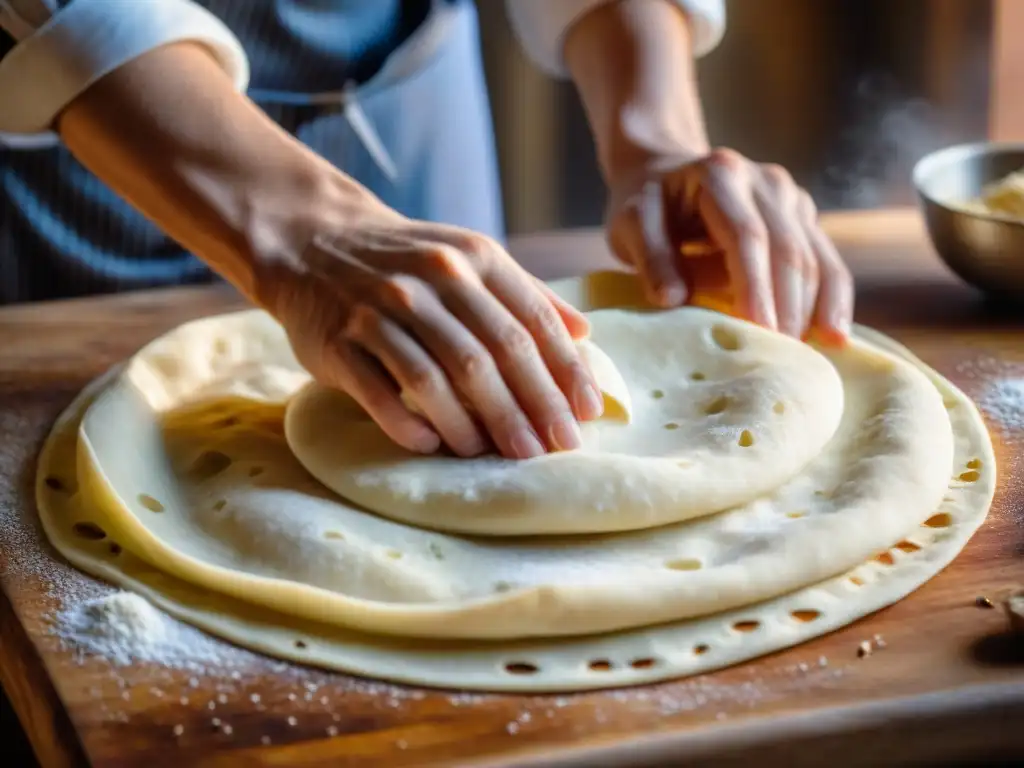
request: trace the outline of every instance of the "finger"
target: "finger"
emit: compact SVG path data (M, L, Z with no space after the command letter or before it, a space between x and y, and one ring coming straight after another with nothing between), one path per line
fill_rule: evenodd
M811 248L800 217L798 189L786 172L777 166L768 166L763 169L761 181L755 188L755 200L767 230L772 272L773 287L779 328L785 334L798 338L802 336L805 326L805 318L811 311L817 281L816 264L812 265Z
M578 416L587 420L599 416L603 408L603 400L590 373L583 364L565 325L538 281L505 254L496 254L483 280L466 270L455 271L431 268L434 258L423 259L425 278L435 285L448 309L486 346L519 403L550 449L571 450L581 446L579 429L571 402L580 406Z
M850 273L830 238L816 225L809 233L818 261L821 278L821 284L814 316L814 328L821 333L826 342L840 344L847 342L851 331L854 303L854 283Z
M364 349L380 362L430 421L445 443L459 456L476 456L487 450L487 442L460 400L441 368L420 345L395 323L381 315L374 307L365 304L354 306L345 328L346 337Z
M727 266L733 283L737 309L749 320L775 330L778 324L774 303L766 227L754 202L748 173L730 153L722 153L708 165L705 181L698 199L698 206L710 236L725 252Z
M431 288L415 278L400 277L388 280L378 288L378 299L388 313L413 333L444 370L449 380L473 407L501 454L510 458L530 458L543 455L547 450L510 390L493 358L486 348L441 302Z
M578 340L586 338L590 332L590 325L584 314L555 293L551 288L538 279L534 278L535 284L544 295L549 300L561 319L572 340Z
M566 396L560 389L539 350L537 343L523 324L482 284L473 285L463 284L452 288L444 297L449 308L487 347L511 390L537 432L550 450L572 450L581 446L582 440L578 423ZM561 325L553 310L549 308L555 324ZM585 370L580 366L580 373L589 378Z
M802 320L802 338L806 338L814 324L815 313L821 288L821 258L813 243L812 232L818 229L817 216L817 208L811 196L804 190L800 190L798 194L798 217L802 226L802 231L809 248L810 259L807 265L808 269L805 278L805 292L802 306L804 313Z
M453 227L442 227L433 232L430 238L435 243L439 241L450 245L468 257L468 261L475 274L484 280L492 270L508 263L517 264L508 252L496 241L474 232ZM589 323L581 312L559 296L540 280L531 276L536 285L555 307L571 337L575 339L585 338L589 333Z
M328 346L324 353L319 378L322 384L336 388L349 394L395 443L412 452L428 454L437 451L441 443L441 439L425 420L410 413L401 400L396 386L373 361L353 346L340 339Z
M507 268L493 271L485 284L492 294L480 291L462 294L468 309L473 303L478 303L478 316L483 317L488 308L483 305L488 299L494 302L495 322L488 325L496 330L501 322L510 323L508 332L513 339L519 335L512 327L524 329L531 341L530 345L505 344L503 363L512 370L521 370L528 375L517 391L523 403L525 396L533 405L527 409L532 415L536 412L545 419L547 427L557 446L563 450L580 446L576 419L587 420L598 418L603 411L603 400L597 383L580 356L577 348L553 306L541 291L536 290L533 280L515 264L509 263ZM546 382L551 379L554 392L548 390ZM572 407L564 412L562 403ZM540 370L549 375L541 378Z
M634 265L640 276L647 298L653 305L663 307L675 307L685 302L688 292L679 270L677 254L672 247L667 228L664 194L660 182L648 182L613 224L609 239L610 245L622 261Z

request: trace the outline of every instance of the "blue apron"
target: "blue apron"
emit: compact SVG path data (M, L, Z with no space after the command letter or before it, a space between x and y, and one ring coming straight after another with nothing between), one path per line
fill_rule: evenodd
M446 5L446 22L428 55L397 75L389 65L431 25L430 3L393 0L201 0L237 34L250 57L252 72L249 95L280 125L406 216L464 226L503 240L502 212L491 120L481 64L476 13L473 3L461 0ZM0 304L210 281L215 277L203 263L182 249L75 160L63 146L44 149L0 148Z

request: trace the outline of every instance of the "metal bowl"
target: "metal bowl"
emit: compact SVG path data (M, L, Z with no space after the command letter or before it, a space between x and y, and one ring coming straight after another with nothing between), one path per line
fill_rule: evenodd
M967 210L968 205L980 196L985 186L1024 168L1024 144L1000 144L976 143L949 147L925 156L913 168L913 181L918 193L928 233L936 250L948 266L964 280L992 296L1002 299L1024 299L1024 221Z

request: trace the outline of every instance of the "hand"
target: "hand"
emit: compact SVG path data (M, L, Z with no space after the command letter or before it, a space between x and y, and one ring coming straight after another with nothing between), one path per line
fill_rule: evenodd
M285 327L299 361L322 383L348 392L395 442L413 452L432 453L444 442L459 456L479 455L493 443L505 457L523 459L580 446L579 421L599 417L604 403L598 387L578 355L572 339L585 336L589 328L584 317L527 273L495 241L464 229L408 219L375 201L361 206L351 225L332 223L319 226L300 258L278 261L264 280L261 302ZM403 394L416 405L411 411L402 401Z
M817 224L817 211L812 199L781 166L755 163L731 150L719 148L702 157L662 158L612 184L607 223L608 242L616 256L639 272L651 301L662 306L677 306L687 301L730 305L734 314L801 339L814 330L826 341L840 343L849 336L853 307L853 282L834 245Z

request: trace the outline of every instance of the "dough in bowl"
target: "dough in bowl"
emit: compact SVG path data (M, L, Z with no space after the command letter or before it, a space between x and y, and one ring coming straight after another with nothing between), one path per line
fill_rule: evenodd
M538 535L596 533L644 529L695 518L743 504L764 495L799 473L833 436L843 413L843 385L832 363L808 345L704 309L684 308L666 312L611 309L590 313L591 343L606 363L594 368L605 392L626 387L629 419L612 416L582 425L583 449L520 461L491 456L469 459L443 455L420 456L406 451L391 441L354 401L342 393L312 383L290 402L285 429L291 450L313 476L346 499L373 512L423 528L480 535Z

